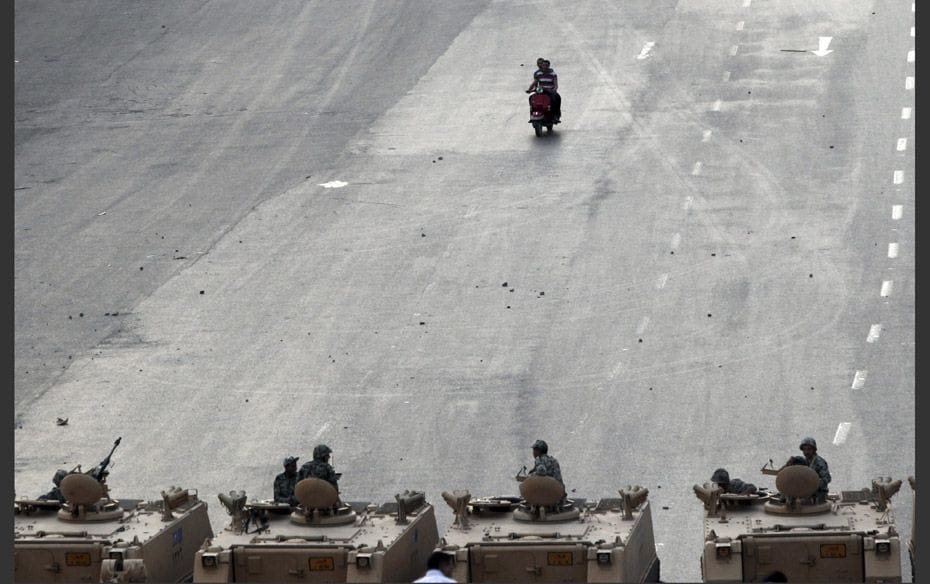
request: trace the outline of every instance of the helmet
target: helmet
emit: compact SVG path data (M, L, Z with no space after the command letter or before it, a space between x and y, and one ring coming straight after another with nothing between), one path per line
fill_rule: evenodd
M296 464L299 459L299 457L288 457L284 459L283 464L285 466L287 466L291 464Z
M53 483L56 487L60 485L60 483L64 477L70 473L68 471L63 469L58 469L53 477Z
M811 437L806 437L804 438L803 438L800 444L799 448L808 445L812 446L815 450L817 449L817 445L815 440Z
M531 447L534 449L539 449L545 455L548 451L548 446L546 442L542 440L536 440Z
M324 444L320 444L315 447L313 451L313 460L319 460L332 452L331 448Z
M712 482L720 484L725 484L731 482L727 471L723 468L719 468L715 470L711 478Z

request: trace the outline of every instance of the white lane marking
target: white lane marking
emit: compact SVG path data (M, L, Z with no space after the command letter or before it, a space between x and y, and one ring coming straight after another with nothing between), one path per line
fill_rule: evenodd
M866 341L869 343L874 343L880 337L882 326L881 324L873 324L870 328Z
M893 174L893 183L896 184L902 184L904 179L904 171L902 170L895 170Z
M722 104L722 100L719 99L714 102L713 108L712 106L712 111L720 111Z
M911 37L915 37L915 27L911 27L910 30L910 35Z
M321 183L318 185L327 188L340 188L348 185L348 183L340 180L332 181L325 183Z
M906 150L907 140L906 138L899 138L897 141L897 148L896 146L897 151L902 151Z
M691 196L687 196L684 201L682 205L682 209L686 210L690 209L693 204L693 197Z
M899 251L899 244L895 242L889 243L888 250L888 258L894 259L898 257Z
M912 63L915 61L915 51L913 50L909 50L907 54L907 62Z
M325 422L321 428L319 430L314 437L313 441L316 441L320 439L329 427L331 424L331 422Z
M723 75L723 80L724 82L728 82L730 80L731 76L731 72L729 71L725 71Z
M669 275L668 273L664 273L660 275L660 276L657 280L656 285L658 289L661 289L666 285Z
M729 51L730 56L734 56L738 53L739 47L738 45L732 45Z
M833 445L839 445L843 444L846 440L852 423L844 422L839 424L833 440Z
M908 107L903 107L902 110L901 119L909 119L911 118L912 108Z
M745 25L745 21L739 21L736 25L736 29L737 31L741 31L744 30Z
M709 130L704 130L703 133L702 138L702 142L709 142L713 131Z
M893 280L885 280L882 284L880 294L881 297L886 297L890 296L893 290Z
M892 220L900 220L903 215L903 205L892 205Z
M914 89L915 85L915 78L911 76L907 76L905 82L905 88L906 90L910 90Z
M833 37L826 37L820 36L818 42L818 50L811 52L820 57L821 57L833 52L833 50L828 49Z
M635 58L639 59L644 59L648 57L651 50L654 46L655 42L650 41L645 43L642 49L640 54Z
M855 374L851 389L861 389L864 385L866 380L867 374L867 370L858 370Z
M670 244L672 250L676 249L679 247L681 240L681 236L679 233L675 233L672 237Z
M644 316L641 321L636 330L636 334L642 334L646 329L648 325L650 320L648 316Z
M911 8L912 12L915 12L915 3L912 3Z
M751 3L751 0L744 0L742 6L745 7L750 7Z
M701 174L702 168L702 162L699 161L694 164L691 175L697 175Z

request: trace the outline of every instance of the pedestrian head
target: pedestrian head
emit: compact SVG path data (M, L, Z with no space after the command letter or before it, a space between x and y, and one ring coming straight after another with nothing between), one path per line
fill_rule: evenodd
M332 451L331 448L324 444L320 444L315 447L313 451L313 459L315 460L324 461L328 460L329 456Z
M548 446L546 442L542 440L537 440L533 443L532 447L535 456L538 456L537 452L541 454L547 454L548 450Z
M434 551L430 556L427 563L427 570L439 570L447 577L451 577L454 567L453 555L440 551Z
M300 457L288 457L284 459L283 463L285 470L291 472L296 471L298 461Z
M805 457L809 458L813 456L814 453L816 453L817 449L816 441L810 437L805 437L801 442L799 448L804 453Z
M724 468L719 468L715 470L711 478L712 482L723 485L728 484L730 480L728 473Z

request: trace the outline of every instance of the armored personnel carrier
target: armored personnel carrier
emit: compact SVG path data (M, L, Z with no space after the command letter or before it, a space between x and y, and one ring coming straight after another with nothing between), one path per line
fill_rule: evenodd
M704 505L704 543L701 564L703 582L776 581L801 582L901 582L901 549L890 499L902 485L900 480L881 479L872 481L872 488L827 495L825 502L817 502L818 474L809 467L795 464L766 474L776 473L777 493L761 492L749 495L726 494L715 482L694 486L694 492Z
M22 499L14 501L14 582L181 582L190 580L194 555L205 538L212 537L206 503L198 499L196 492L172 486L161 492L161 500L111 499L106 483L105 463L86 473L74 472L66 474L58 485L63 502L55 499Z
M379 505L367 502L342 502L335 488L327 482L316 478L308 478L298 482L294 490L298 506L258 501L248 502L244 490L218 495L231 518L230 524L214 538L204 542L194 561L194 583L237 582L409 582L423 574L428 558L439 538L433 506L427 503L423 492L407 491L395 496L395 501Z
M620 497L588 501L581 499L566 499L563 484L549 476L530 476L520 483L520 497L489 497L472 499L468 491L443 492L442 496L453 510L454 521L436 548L454 557L453 579L460 582L659 582L659 561L656 555L648 490L638 486L619 491Z

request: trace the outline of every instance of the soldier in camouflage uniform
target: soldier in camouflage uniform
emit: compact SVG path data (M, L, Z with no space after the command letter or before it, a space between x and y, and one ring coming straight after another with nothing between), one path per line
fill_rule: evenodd
M297 465L298 457L288 457L283 460L284 471L276 476L274 482L274 501L277 503L287 503L293 506L298 505L298 502L294 496L294 492L297 481Z
M59 469L53 477L53 482L54 486L52 490L45 494L39 496L37 499L41 500L58 501L62 503L66 502L65 498L61 492L60 488L60 484L63 478L69 474L69 472L63 469Z
M320 444L314 448L313 455L313 460L306 463L302 466L298 474L298 481L308 478L316 478L324 480L332 484L338 493L338 476L334 469L329 463L330 455L332 451L326 444Z
M805 437L800 444L800 449L804 455L805 463L817 473L820 479L819 487L814 497L814 503L822 503L826 501L826 497L828 493L828 484L831 480L827 462L820 456L816 454L817 450L816 441L810 437Z
M561 474L559 463L554 457L548 455L548 446L546 442L542 440L536 440L532 446L534 461L534 467L527 473L528 475L549 476L557 480L564 488L564 483Z
M725 494L750 495L756 493L757 489L755 485L743 481L739 479L730 479L728 472L722 468L718 468L712 475L711 480L722 488Z

